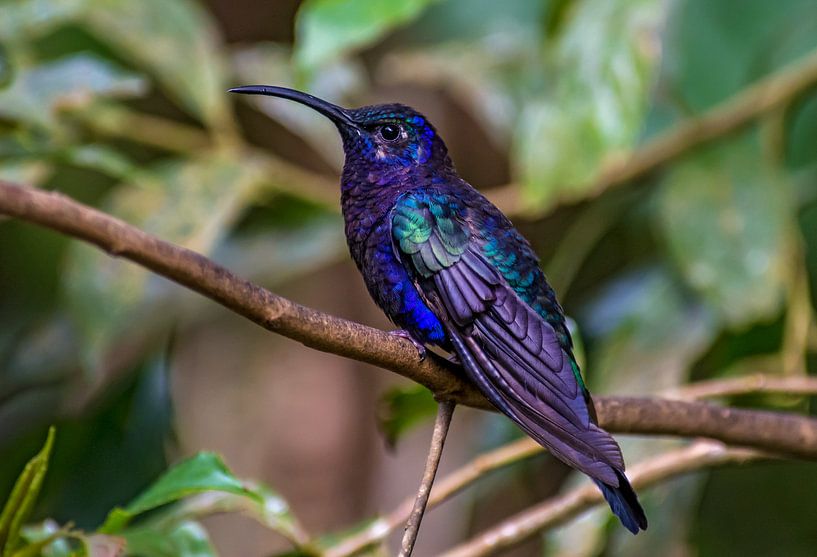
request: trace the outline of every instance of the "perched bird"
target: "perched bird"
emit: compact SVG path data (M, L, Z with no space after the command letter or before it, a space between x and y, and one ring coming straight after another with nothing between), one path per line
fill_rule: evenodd
M430 122L420 113L405 105L389 104L346 109L297 90L271 86L237 87L230 92L282 97L308 106L332 120L342 136L345 159L341 181L341 200L347 240L353 258L375 302L424 355L425 346L435 345L456 355L468 377L494 406L557 458L593 478L622 524L634 534L647 527L647 520L635 493L624 474L625 466L619 446L611 435L597 425L592 402L572 350L572 340L561 308L529 243L496 207L457 174L444 143Z

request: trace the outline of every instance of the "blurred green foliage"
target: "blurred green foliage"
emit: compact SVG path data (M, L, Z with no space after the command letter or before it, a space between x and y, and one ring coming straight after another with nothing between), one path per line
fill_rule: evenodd
M162 237L216 258L241 274L274 287L344 258L332 175L321 174L341 161L332 126L307 110L265 98L230 99L224 91L232 84L265 82L298 86L348 106L419 90L435 95L439 115L457 110L444 126L459 166L478 188L502 185L480 182L478 162L457 158L457 147L484 140L522 199L518 221L538 249L584 344L587 380L595 392L649 393L699 379L755 372L809 374L817 368L817 149L817 96L812 92L773 110L744 130L686 153L658 172L598 195L598 176L665 131L716 106L803 56L817 56L817 4L812 0L572 0L305 0L293 20L295 43L226 43L213 13L194 0L0 0L0 177L66 193ZM148 487L165 466L173 422L167 375L174 337L208 317L205 304L130 264L31 226L0 219L0 478L0 493L7 493L50 422L61 422L50 475L35 514L94 531L111 507L135 500L110 518L103 533L68 536L54 520L12 532L0 524L0 535L50 543L48 555L107 554L119 536L140 556L215 554L199 518L214 510L245 511L297 544L305 542L285 502L268 489L239 483L212 454L185 461ZM798 518L817 516L817 491L806 464L707 473L644 495L654 529L632 540L609 528L609 513L596 513L547 537L549 549L570 547L576 555L617 554L812 555L814 529ZM384 429L391 440L434 412L429 395L413 387L384 398ZM301 158L256 146L246 115L285 131L309 153ZM812 401L785 397L733 401L813 413ZM499 418L490 417L485 437L497 445L515 434ZM660 445L634 442L624 448L630 459L656 452ZM506 484L495 481L480 496L490 501Z

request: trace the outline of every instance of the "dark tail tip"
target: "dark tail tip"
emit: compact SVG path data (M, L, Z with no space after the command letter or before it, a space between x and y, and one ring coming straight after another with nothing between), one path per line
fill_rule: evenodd
M625 475L616 469L616 474L619 480L619 487L613 487L598 481L596 481L612 511L629 531L636 535L641 530L646 530L648 525L646 516L638 500L637 496Z

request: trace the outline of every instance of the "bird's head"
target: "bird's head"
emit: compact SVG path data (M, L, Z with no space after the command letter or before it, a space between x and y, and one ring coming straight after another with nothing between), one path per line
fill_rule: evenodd
M347 109L300 91L276 86L246 86L230 89L235 93L274 96L292 100L310 107L330 119L337 127L342 137L346 159L346 167L366 167L368 171L378 174L377 169L382 170L384 177L394 171L409 172L413 170L425 172L451 168L446 147L434 128L423 115L408 106L397 104L374 105L353 109Z

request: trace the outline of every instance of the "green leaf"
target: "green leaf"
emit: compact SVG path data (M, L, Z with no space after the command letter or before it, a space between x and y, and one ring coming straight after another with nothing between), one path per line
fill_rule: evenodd
M170 162L142 171L130 184L119 186L105 205L105 210L150 233L204 254L211 253L247 204L263 178L261 164L248 158L239 159L235 153L213 153L196 160ZM84 342L82 348L88 365L94 370L116 339L126 329L133 334L140 324L167 324L174 315L166 311L156 312L157 305L167 303L167 284L129 262L112 258L88 246L74 244L69 252L65 285L71 314L80 329ZM181 302L176 295L175 303Z
M394 446L400 437L415 426L433 417L436 412L437 404L429 390L421 385L412 385L405 387L397 387L385 393L381 399L378 412L378 424L385 437L388 446Z
M7 0L2 3L3 17L0 17L0 40L13 41L19 41L33 38L50 31L56 27L80 15L88 6L90 0L40 0L36 1L26 0Z
M118 50L121 55L154 74L165 90L183 106L210 125L225 126L230 119L225 90L225 63L221 51L221 42L214 24L202 5L189 0L100 0L91 2L79 23L90 27L95 34Z
M139 173L138 168L125 156L120 152L108 146L100 144L88 144L72 146L60 151L55 155L62 161L80 167L96 170L111 177L126 180L135 178Z
M148 527L130 530L124 535L127 543L127 551L129 555L138 555L142 557L216 557L217 553L210 540L206 530L196 521L185 521L167 530Z
M127 72L96 56L88 54L75 54L42 64L18 68L14 79L9 87L0 91L0 116L46 127L55 126L57 113L61 109L86 107L96 98L103 96L130 97L140 95L144 92L144 81L135 74Z
M202 452L178 464L169 470L144 492L124 508L117 508L111 511L99 531L108 534L121 532L131 520L141 514L192 495L209 491L218 491L239 495L263 502L262 497L248 489L234 476L219 457L212 453Z
M648 0L625 0L614 2L595 2L586 0L575 4L562 32L550 47L547 77L554 80L544 98L533 102L523 110L517 129L514 152L514 167L522 179L527 199L541 208L550 207L562 199L578 199L586 193L602 169L621 160L636 146L645 123L649 104L649 96L660 58L660 42L657 34L665 13L665 3Z
M215 514L232 513L242 513L257 521L262 525L280 534L297 546L305 545L309 540L307 535L291 511L289 505L283 497L268 487L250 482L243 482L248 493L238 494L222 491L218 492L210 491L189 498L179 504L172 507L164 514L149 523L151 527L158 527Z
M40 523L26 525L21 530L21 538L24 542L22 548L15 552L12 557L67 557L71 557L72 549L67 537L71 534L68 528L62 527L51 519L47 519Z
M420 15L422 11L436 0L306 0L301 6L297 15L296 26L295 61L299 69L310 76L318 67L337 59L354 50L373 43L382 37L393 28L407 23Z
M28 517L39 494L48 467L48 463L54 442L55 434L55 429L52 425L48 432L45 444L38 454L33 457L26 465L16 482L0 516L0 547L3 557L9 556L15 550L23 523Z
M745 139L702 150L673 166L667 175L658 196L658 225L668 244L670 256L675 260L690 285L699 292L734 327L773 317L779 311L789 260L792 216L791 188L784 176L766 163L752 142Z
M8 160L4 161L0 161L0 178L12 182L33 186L38 186L46 179L51 169L45 162L38 160Z

